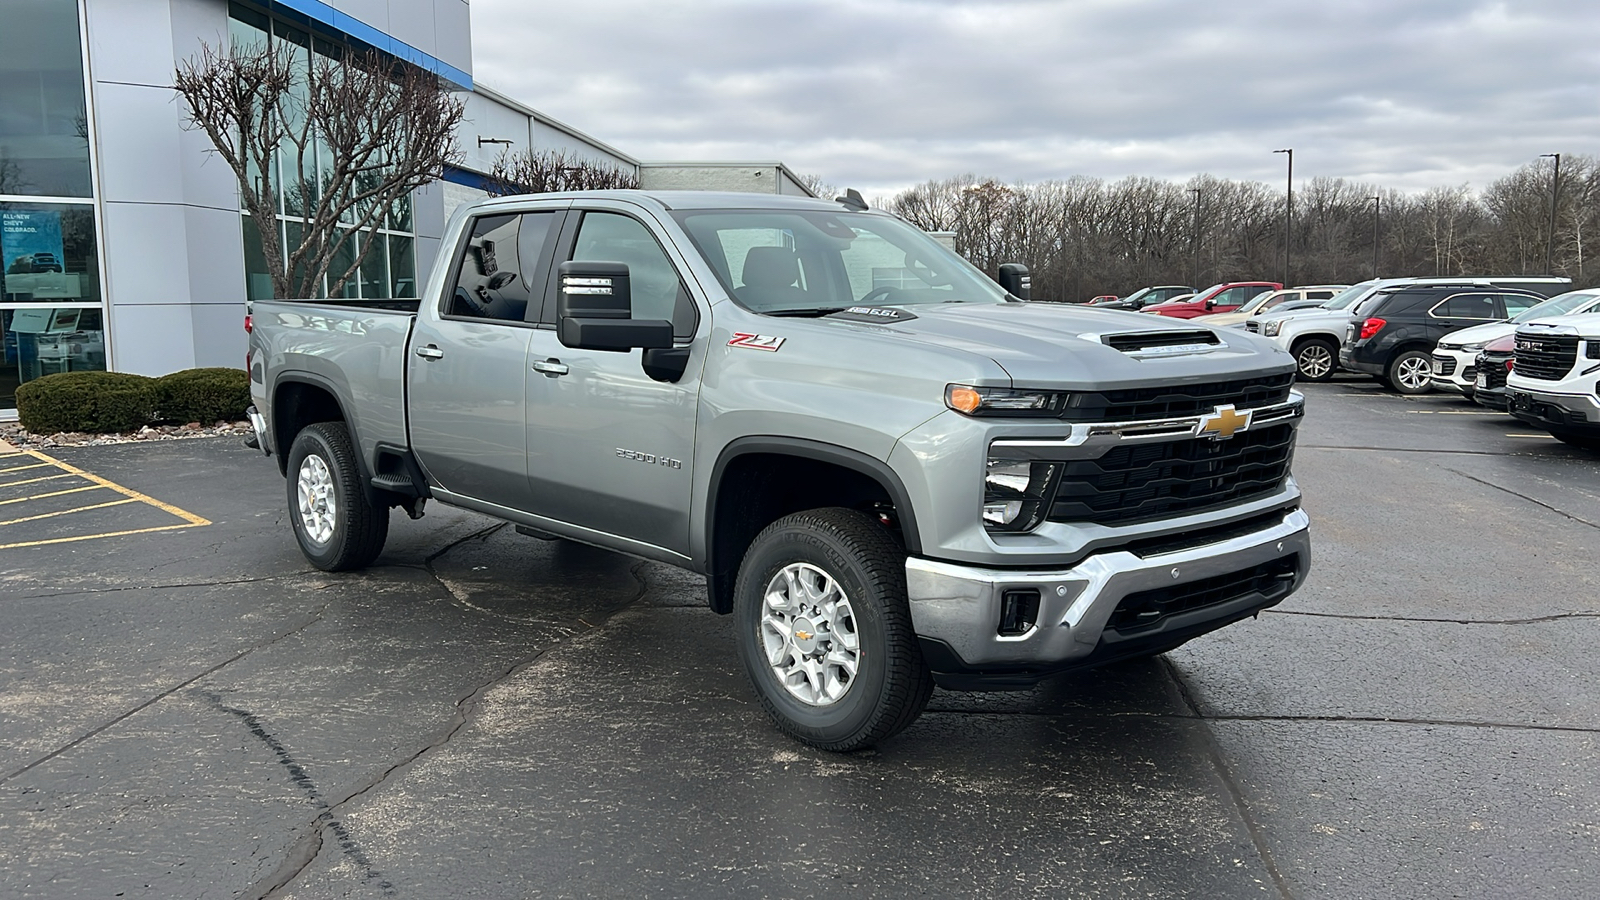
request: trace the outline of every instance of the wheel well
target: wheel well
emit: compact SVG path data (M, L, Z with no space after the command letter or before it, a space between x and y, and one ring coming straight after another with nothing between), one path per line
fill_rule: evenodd
M844 507L875 513L904 547L899 520L890 491L874 477L841 464L795 455L762 452L742 454L726 464L713 488L713 508L709 510L711 525L707 549L710 604L714 611L725 614L732 611L733 593L741 559L756 536L771 523L794 512L825 507Z
M1340 342L1331 335L1320 333L1309 333L1296 338L1291 345L1291 353L1297 353L1304 344L1313 341L1318 341L1332 345L1336 350Z
M330 421L344 421L346 417L333 394L324 388L300 382L289 382L278 386L273 405L273 443L276 449L280 470L287 475L287 459L290 447L298 433L308 425Z

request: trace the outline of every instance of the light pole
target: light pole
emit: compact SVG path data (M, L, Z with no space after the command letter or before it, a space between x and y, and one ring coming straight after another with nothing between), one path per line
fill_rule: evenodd
M1553 275L1553 253L1557 216L1557 205L1559 196L1561 153L1541 154L1540 158L1554 158L1554 168L1552 180L1549 229L1547 244L1547 254L1546 275Z
M1193 188L1189 191L1194 195L1193 208L1193 222L1191 234L1191 240L1193 260L1193 283L1198 290L1200 283L1199 244L1198 239L1200 198L1201 188Z
M1293 148L1274 150L1273 153L1287 154L1286 205L1284 247L1284 266L1283 283L1285 287L1290 287L1290 249L1292 237L1292 194Z
M1368 198L1374 203L1373 224L1373 278L1377 280L1379 271L1380 221L1381 195Z

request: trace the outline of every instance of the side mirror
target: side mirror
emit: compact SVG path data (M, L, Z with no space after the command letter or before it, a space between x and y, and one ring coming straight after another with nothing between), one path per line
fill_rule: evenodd
M1006 263L999 266L997 281L1001 287L1013 296L1026 301L1031 299L1031 278L1027 266L1019 263Z
M670 349L673 343L673 326L668 320L636 320L632 318L631 299L631 281L627 264L614 262L568 261L559 266L560 284L558 298L558 338L563 345L571 348L610 351L625 351L637 348L654 349Z
M1208 299L1205 303L1205 308L1208 310L1214 309L1217 304L1215 299Z

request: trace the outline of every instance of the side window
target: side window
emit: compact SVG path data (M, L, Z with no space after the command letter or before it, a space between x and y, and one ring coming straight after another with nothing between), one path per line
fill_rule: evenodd
M572 260L621 262L628 265L631 284L632 314L637 319L665 319L673 322L675 338L692 338L697 318L695 308L672 263L649 230L637 220L621 214L605 212L587 212L583 216L572 255Z
M446 307L446 315L504 321L524 321L530 294L527 278L533 273L524 271L523 260L536 267L543 241L540 228L548 232L551 214L530 214L529 216L507 215L478 217L471 225L467 241L458 264L455 282ZM538 247L528 248L520 235L524 230L538 241Z
M1501 294L1504 305L1504 317L1513 317L1525 311L1541 301L1536 297L1518 294Z
M1334 296L1334 292L1330 290L1328 291L1316 290L1305 292L1305 298L1313 300L1325 300L1330 299Z
M1486 294L1462 294L1451 297L1433 310L1434 317L1492 321L1499 318L1494 295Z

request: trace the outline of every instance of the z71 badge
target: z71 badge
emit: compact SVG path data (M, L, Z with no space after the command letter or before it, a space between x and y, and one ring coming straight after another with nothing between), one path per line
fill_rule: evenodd
M786 340L784 337L770 336L750 333L736 332L728 342L727 346L777 352Z

